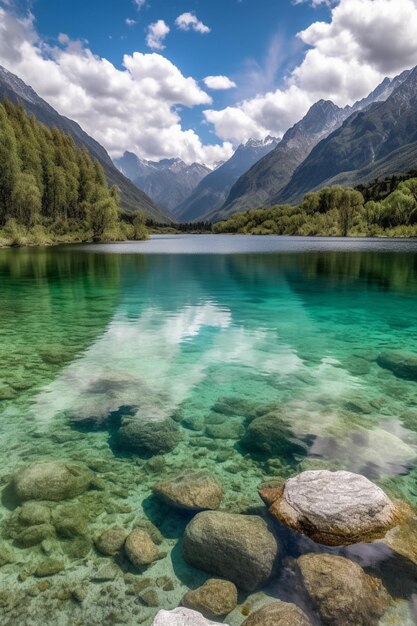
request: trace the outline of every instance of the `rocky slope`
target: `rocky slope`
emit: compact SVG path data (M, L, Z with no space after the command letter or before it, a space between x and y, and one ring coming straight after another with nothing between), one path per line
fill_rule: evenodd
M357 102L351 107L340 108L330 101L322 100L312 106L304 118L287 131L282 140L275 150L256 163L250 170L243 174L232 188L228 197L219 214L219 218L226 218L236 212L253 208L263 205L272 205L282 200L281 191L290 181L292 176L299 165L306 159L313 148L334 131L353 113L366 109L376 102L386 100L396 88L404 82L410 73L405 72L391 80L387 77L369 96Z
M195 221L201 219L213 219L223 204L234 182L249 168L261 158L274 149L278 142L278 138L268 137L262 141L250 140L245 144L240 145L232 157L203 179L192 194L182 203L173 210L174 216L182 222Z
M128 212L138 208L143 209L149 216L164 222L171 222L172 218L166 210L160 208L144 193L117 170L105 149L95 140L91 137L75 122L61 115L44 100L29 86L16 76L0 66L0 99L7 98L15 104L21 103L28 114L33 115L40 122L50 127L56 127L70 134L78 146L87 148L92 156L98 160L104 169L109 185L116 185L120 191L121 207Z
M150 196L155 202L166 209L171 211L191 194L202 179L211 172L210 168L198 163L188 165L178 158L174 159L164 159L158 162L140 159L136 154L126 151L122 157L114 160L116 167L137 186Z

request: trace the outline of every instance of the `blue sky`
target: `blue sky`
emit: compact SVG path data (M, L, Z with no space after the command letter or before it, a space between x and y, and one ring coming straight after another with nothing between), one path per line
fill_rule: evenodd
M178 156L189 162L194 160L211 164L229 157L240 142L270 134L280 136L306 113L309 107L320 98L331 99L341 107L367 95L386 75L392 76L417 64L417 0L106 0L0 0L0 64L21 77L62 114L74 119L105 146L112 156L119 156L125 149L133 151L143 158L155 159ZM216 76L215 81L204 81L209 76Z

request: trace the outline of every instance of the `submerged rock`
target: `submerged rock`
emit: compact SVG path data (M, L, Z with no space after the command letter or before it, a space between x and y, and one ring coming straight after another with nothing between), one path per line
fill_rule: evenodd
M368 541L383 537L387 531L399 523L399 512L397 508L380 488L364 477L350 472L321 470L304 472L289 480L275 491L261 489L260 494L268 504L272 502L269 510L273 517L293 530L308 536L316 542L332 546L339 546Z
M105 555L110 556L114 556L119 553L125 542L127 535L126 531L122 528L118 527L112 527L103 531L100 536L96 539L95 544L98 551Z
M278 541L262 518L258 516L240 515L214 511L206 511L197 514L187 526L184 534L183 547L183 554L188 563L207 572L226 578L245 590L252 591L260 587L267 582L275 570L279 549Z
M166 453L171 451L177 446L181 439L181 433L178 424L170 418L166 419L155 419L149 420L137 418L128 418L124 422L118 432L118 443L120 447L134 452L156 454Z
M125 551L129 560L134 566L139 567L148 565L159 559L159 553L157 548L149 535L146 531L136 528L128 536L125 542Z
M195 611L181 607L170 611L162 610L158 612L151 626L216 626L217 623L208 620L199 613ZM223 625L227 626L227 624Z
M89 486L92 479L92 474L87 468L79 464L75 464L70 462L52 461L44 461L42 462L34 463L22 469L16 473L13 479L13 483L16 494L21 501L30 500L44 500L59 501L72 498L86 491Z
M379 366L392 372L397 377L413 381L417 381L417 354L404 351L395 350L381 353L377 358L377 362Z
M15 538L16 544L20 547L24 548L31 547L35 546L41 543L45 540L55 537L55 531L54 527L50 524L38 524L40 525L31 526L21 531Z
M305 456L306 452L305 448L301 443L297 441L280 413L273 412L255 419L248 426L245 434L241 441L242 445L250 451L262 453L267 456L290 457L296 454Z
M323 623L327 626L375 626L388 607L389 599L379 580L369 577L358 564L343 557L321 554L310 554L300 557L297 562L302 576L304 586Z
M242 626L312 626L308 618L303 611L294 604L280 601L276 601L269 604L254 612L243 622Z
M37 567L35 571L35 577L47 577L52 576L64 570L65 566L63 562L59 560L53 559L49 559L40 563Z
M228 614L236 608L238 599L238 594L235 585L229 581L217 579L209 579L199 588L187 592L182 599L182 604L186 607L198 611L208 618L217 618Z
M207 472L203 471L183 474L174 479L158 483L153 488L153 492L166 503L175 507L191 511L214 510L219 509L223 496L223 489L217 480Z

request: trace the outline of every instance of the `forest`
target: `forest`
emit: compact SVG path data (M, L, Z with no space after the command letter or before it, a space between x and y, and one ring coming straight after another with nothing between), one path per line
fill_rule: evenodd
M381 200L369 199L365 202L365 197L373 198L371 187L363 187L363 193L359 190L338 186L328 187L316 192L308 193L298 206L282 205L269 208L261 208L240 213L213 225L213 233L234 233L267 235L330 236L360 236L417 237L417 178L402 179L398 178L395 185L391 183L393 190ZM384 196L378 186L378 197Z
M112 240L143 239L147 237L145 218L140 210L129 216L121 216L117 187L109 188L102 166L91 157L86 149L78 148L70 136L57 128L49 128L37 122L35 118L27 115L22 106L16 106L5 99L0 105L0 245L37 245L61 242L107 241Z

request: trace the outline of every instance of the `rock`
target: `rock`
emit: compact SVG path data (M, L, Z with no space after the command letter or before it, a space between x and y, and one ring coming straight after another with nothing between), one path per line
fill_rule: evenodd
M125 549L127 557L134 566L139 567L151 564L159 558L159 553L157 548L149 535L146 531L136 528L128 536L125 542Z
M377 358L377 362L379 366L392 372L396 377L408 380L417 381L417 354L404 351L395 350L381 353Z
M308 536L316 542L332 546L341 546L361 542L368 542L384 536L388 530L399 523L399 510L382 490L363 476L344 471L318 470L320 471L306 471L289 480L273 495L268 492L268 500L273 499L269 512L279 521L293 530Z
M49 559L40 563L37 567L35 571L35 577L46 577L54 575L64 570L65 566L63 562L58 560L53 559Z
M236 608L238 599L238 594L235 585L229 581L217 579L210 579L197 589L187 592L182 599L183 606L197 611L209 618L217 618L228 614Z
M301 557L297 561L303 580L303 584L321 619L326 626L376 626L389 604L388 597L379 580L372 578L366 574L358 564L343 557L323 554L309 554Z
M156 454L170 452L177 446L181 439L181 434L178 424L170 418L166 419L150 420L135 418L137 419L130 418L125 420L118 432L118 442L121 448L133 451L134 452Z
M252 591L266 583L274 572L279 550L279 546L277 540L270 530L266 522L259 516L240 515L214 511L206 511L197 514L187 526L184 534L183 547L183 553L186 561L190 564L207 572L226 578L245 590Z
M32 526L25 529L18 534L15 540L17 545L23 548L32 547L41 543L45 540L51 538L55 536L55 531L54 527L50 524L40 524L38 525Z
M96 539L95 544L98 551L105 555L110 556L114 556L119 553L125 542L127 534L123 528L117 527L112 527L103 531L100 536Z
M93 582L102 582L111 581L115 579L121 572L119 568L112 561L108 561L100 566L92 577Z
M91 473L83 466L76 464L57 461L43 461L45 462L34 463L24 468L17 472L13 479L13 483L17 496L21 501L32 500L46 500L59 501L75 497L87 490L91 480Z
M139 598L143 605L150 607L158 607L160 604L160 600L157 591L154 589L146 589L138 594Z
M4 542L0 542L0 567L2 567L7 564L13 563L15 559L15 557L14 553L10 547L5 543Z
M254 612L243 622L242 626L312 626L308 618L303 611L294 604L280 601L276 601L269 604Z
M240 422L232 421L227 421L222 424L216 425L208 425L205 430L205 433L208 437L216 439L228 439L237 440L241 438L245 431L244 426Z
M29 501L25 502L21 508L19 515L19 521L22 525L31 526L43 524L49 524L51 519L51 513L49 509L41 504L35 501Z
M58 536L63 538L70 539L78 537L85 537L88 533L88 528L87 519L83 510L78 506L61 506L63 507L58 507L53 511L52 520Z
M244 436L241 441L242 445L250 451L261 453L268 456L290 457L296 454L305 456L306 450L304 446L299 442L295 438L282 416L279 413L275 412L257 418L252 421L247 428Z
M162 610L158 612L151 626L217 626L217 623L207 620L199 613L189 609L180 607L171 611ZM224 626L228 626L226 623Z
M214 510L219 509L223 496L223 491L221 486L213 476L206 472L202 472L189 473L183 474L174 479L158 483L153 488L153 492L166 503L174 507L191 511Z

